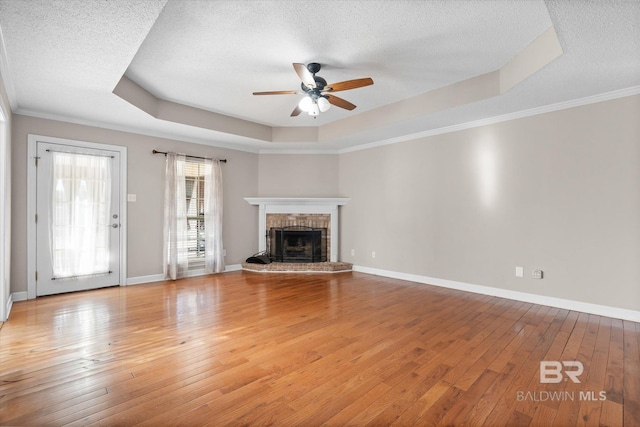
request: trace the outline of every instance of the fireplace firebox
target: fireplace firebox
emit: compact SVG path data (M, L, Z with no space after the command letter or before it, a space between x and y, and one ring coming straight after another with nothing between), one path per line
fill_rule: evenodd
M268 251L273 261L278 262L302 263L327 262L327 228L318 228L299 226L290 226L288 227L273 227L269 229L268 246Z

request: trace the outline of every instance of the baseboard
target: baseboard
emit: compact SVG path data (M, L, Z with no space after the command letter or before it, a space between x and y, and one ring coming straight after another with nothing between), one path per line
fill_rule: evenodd
M491 287L460 282L450 280L373 268L353 265L353 271L419 283L459 290L469 292L514 300L565 309L614 318L632 321L636 322L640 322L640 311L619 308L540 295Z
M153 274L155 275L140 276L127 278L127 281L126 286L141 284L156 282L162 281L165 280L163 274Z
M164 274L155 274L153 275L142 276L127 278L126 286L164 281L165 281ZM229 272L242 270L241 264L226 265L225 268L224 273ZM188 272L188 277L196 277L206 275L204 269L200 270L196 270Z
M13 302L13 299L12 294L9 294L9 296L6 302L6 309L5 314L6 312L6 318L0 318L0 322L6 322L9 318Z
M27 300L27 292L13 292L15 293L10 293L8 298L6 302L6 319L0 319L0 321L8 321L11 311L13 303L13 302Z
M22 291L24 292L15 292L10 294L10 300L11 298L13 302L28 300L28 295L26 291Z
M127 278L126 286L164 281L164 274L155 274L153 275L142 276ZM7 301L6 310L7 317L6 321L9 317L13 302L27 300L28 296L27 292L15 292L10 294ZM231 265L226 265L224 273L229 272L242 270L241 264L235 264ZM190 272L189 277L192 277L205 275L204 270L200 270L196 271Z

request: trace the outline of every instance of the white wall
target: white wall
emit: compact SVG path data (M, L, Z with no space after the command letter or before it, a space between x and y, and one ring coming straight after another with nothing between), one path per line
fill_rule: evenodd
M11 271L10 267L11 257L11 164L11 131L12 115L7 94L1 76L0 77L0 172L0 321L5 321L9 314L11 302L10 295Z
M638 311L640 307L640 118L640 96L629 97L372 149L341 154L339 158L339 195L353 198L349 204L341 208L341 259L367 268L404 273ZM535 267L544 270L544 280L532 280L531 273ZM525 267L525 278L515 278L515 266Z

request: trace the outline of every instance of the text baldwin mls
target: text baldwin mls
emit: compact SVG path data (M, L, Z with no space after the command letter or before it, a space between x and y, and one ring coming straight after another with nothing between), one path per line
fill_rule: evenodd
M516 395L517 401L530 401L534 402L555 401L602 401L606 400L606 391L578 391L577 393L574 391L539 391L535 392L527 391L517 391Z

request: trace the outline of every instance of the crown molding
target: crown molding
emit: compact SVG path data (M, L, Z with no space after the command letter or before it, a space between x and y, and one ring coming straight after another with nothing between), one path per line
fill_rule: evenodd
M121 126L100 122L19 109L13 113L27 116L76 124L148 136L181 141L227 149L258 154L325 155L334 155L347 153L424 138L488 125L563 110L640 94L640 86L631 87L582 98L529 109L507 114L449 126L409 134L397 137L374 141L341 149L276 149L264 149L252 147L242 143L236 144L182 136L156 131Z
M568 101L543 106L507 114L435 129L405 135L337 150L338 154L353 152L428 137L474 128L498 123L543 114L582 106L626 97L640 94L640 86L632 87Z
M283 150L275 149L261 149L257 152L262 155L276 155L280 154L293 155L332 155L339 154L341 150L335 149L281 149Z
M247 146L246 144L237 145L232 143L228 143L173 134L165 132L137 128L117 125L109 123L90 120L85 120L72 117L45 113L19 109L14 114L43 119L99 128L109 130L160 138L186 142L209 146L217 148L223 148L238 151L254 153L258 153L260 149Z

